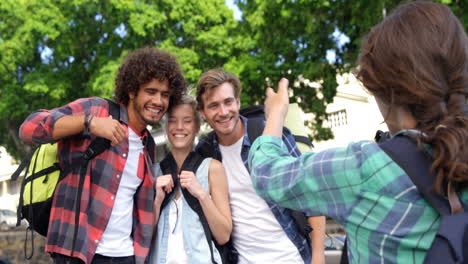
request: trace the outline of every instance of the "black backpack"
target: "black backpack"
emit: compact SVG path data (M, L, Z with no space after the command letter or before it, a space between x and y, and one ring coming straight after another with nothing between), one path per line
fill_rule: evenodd
M380 135L379 145L408 175L424 198L440 215L442 219L435 238L428 252L424 261L425 264L447 263L468 264L468 205L462 206L461 212L456 213L452 213L448 199L437 193L432 188L434 181L434 177L431 177L430 168L432 164L432 158L428 153L419 149L413 139L403 135L398 135L389 139L388 136Z
M265 119L264 105L257 105L253 106L245 107L238 112L245 117L249 118L248 129L248 134L252 144L257 137L262 136L264 126L263 122ZM308 137L296 134L293 130L289 129L294 138L297 143L301 143L307 145L312 149L313 145Z
M231 254L231 250L233 250L232 245L229 245L230 241L224 245L219 245L213 237L206 218L204 214L201 206L197 198L196 198L188 191L184 188L181 188L183 196L192 210L198 215L203 228L206 239L210 248L211 260L213 264L219 264L214 260L212 242L213 241L221 256L222 262L224 264L233 263L237 263L237 254ZM179 181L178 177L179 171L177 171L177 164L171 152L160 162L160 167L163 175L168 174L172 175L174 186L172 193L179 185ZM180 171L185 170L195 173L204 159L202 156L195 152L191 152L184 161ZM170 200L169 198L170 194L167 194L161 205L161 210L167 205Z

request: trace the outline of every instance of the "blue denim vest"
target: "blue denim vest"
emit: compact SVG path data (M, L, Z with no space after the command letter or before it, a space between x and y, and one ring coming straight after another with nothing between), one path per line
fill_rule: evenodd
M184 249L188 259L188 263L199 264L204 264L211 263L211 256L209 247L200 221L198 216L190 207L184 198L182 192L180 192L183 203L181 214ZM149 261L148 263L153 264L166 263L168 246L169 228L169 212L170 206L168 205L162 209L157 227L156 236L153 242L150 250ZM204 189L209 192L208 171L211 160L211 158L206 158L203 161L198 169L197 168L196 176L199 182ZM222 263L219 253L212 241L212 243L214 258L217 263ZM155 164L153 168L156 177L162 175L159 164ZM174 193L169 197L173 199Z

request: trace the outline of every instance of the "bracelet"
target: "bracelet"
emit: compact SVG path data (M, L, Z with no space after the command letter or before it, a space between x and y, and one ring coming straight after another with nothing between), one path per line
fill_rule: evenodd
M90 132L90 126L91 122L94 117L94 115L85 115L85 120L84 124L85 128L85 134L89 134Z

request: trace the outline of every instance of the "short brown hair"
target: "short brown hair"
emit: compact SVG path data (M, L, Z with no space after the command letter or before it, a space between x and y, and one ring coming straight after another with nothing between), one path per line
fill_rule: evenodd
M151 47L145 47L132 52L127 55L122 65L119 67L115 82L116 86L114 99L119 103L126 105L128 105L129 99L129 93L137 93L140 86L154 79L161 81L168 80L170 92L170 105L179 100L182 95L186 90L186 83L181 71L181 69L174 56L167 52Z
M202 74L197 84L196 99L198 103L198 108L203 110L204 106L202 98L203 94L212 90L227 82L233 85L235 98L239 98L242 89L241 84L239 78L232 74L228 72L224 71L220 69L212 69Z

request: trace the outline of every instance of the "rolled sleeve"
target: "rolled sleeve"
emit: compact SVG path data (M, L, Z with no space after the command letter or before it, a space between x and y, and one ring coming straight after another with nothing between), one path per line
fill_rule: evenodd
M22 124L19 131L19 137L24 141L31 144L41 144L53 142L55 141L52 137L54 128L56 121L64 116L73 115L82 115L89 112L91 107L94 106L102 107L103 103L103 99L94 97L92 98L82 98L74 101L64 106L50 110L42 109L32 113Z

